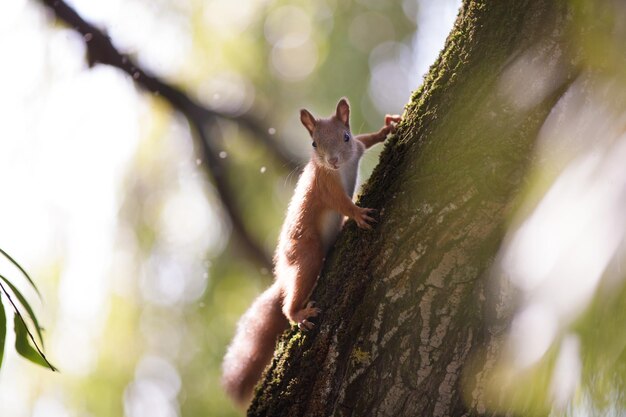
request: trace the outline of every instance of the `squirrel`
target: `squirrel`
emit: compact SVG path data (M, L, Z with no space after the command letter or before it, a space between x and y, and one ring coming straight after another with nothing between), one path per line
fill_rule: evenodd
M238 323L236 334L224 357L222 383L226 392L242 407L250 401L255 386L272 357L278 336L288 327L289 322L297 324L301 331L311 330L315 324L308 320L321 312L312 301L307 301L315 285L327 252L340 230L343 216L353 219L361 229L371 229L373 209L359 207L351 200L356 184L359 161L366 149L385 140L388 134L395 132L395 126L402 118L397 115L386 115L384 125L378 132L353 136L349 124L350 107L347 99L343 98L338 101L335 114L328 118L317 119L306 109L300 110L300 120L312 138L312 154L299 179L282 227L274 259L274 283L257 298Z

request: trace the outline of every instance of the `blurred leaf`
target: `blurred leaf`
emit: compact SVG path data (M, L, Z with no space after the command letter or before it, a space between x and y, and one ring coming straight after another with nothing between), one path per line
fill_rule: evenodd
M10 255L0 248L0 253L6 257L9 261L19 269L29 282L36 292L39 297L41 297L41 295L39 291L34 282L26 271L22 268L20 264L15 261Z
M1 292L0 295L0 369L3 361L4 350L6 335L6 316L5 312L4 307L1 301Z
M16 337L15 346L17 352L23 357L36 364L49 368L54 371L58 370L46 359L44 354L39 349L32 346L29 340L30 337L34 344L34 339L28 330L25 323L22 318L22 317L16 314L14 317L14 328Z
M41 343L42 347L44 346L43 337L42 338L41 328L35 315L31 307L25 298L11 282L7 278L0 274L0 278L7 284L18 299L20 303L26 310L35 327L38 336Z

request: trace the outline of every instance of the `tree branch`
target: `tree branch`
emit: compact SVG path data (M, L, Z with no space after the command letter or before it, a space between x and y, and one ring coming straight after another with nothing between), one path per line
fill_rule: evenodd
M182 112L184 108L194 110L200 117L208 119L216 117L234 121L255 135L287 169L298 168L293 155L284 149L269 131L269 127L264 125L260 120L250 113L235 115L220 112L199 104L180 89L171 85L157 77L149 74L134 62L129 56L118 51L112 43L110 39L102 30L87 22L72 8L62 0L40 0L43 4L50 8L58 19L64 22L82 35L87 47L87 58L90 66L99 63L113 66L131 75L138 85L150 92L161 96L173 106Z
M224 208L230 218L235 236L251 259L262 266L271 269L271 260L267 254L251 235L247 229L233 196L232 190L225 178L227 170L226 162L217 155L213 142L207 133L208 128L215 126L218 118L233 120L256 135L287 168L292 169L296 167L292 157L279 145L257 119L249 115L235 116L221 113L201 105L191 98L181 90L148 73L134 62L131 58L117 50L104 32L87 22L71 7L61 0L40 0L54 12L56 17L83 35L87 50L87 59L90 66L99 63L115 67L130 75L140 87L163 98L179 111L186 116L195 132L197 150L202 156L201 160L206 172L213 181Z

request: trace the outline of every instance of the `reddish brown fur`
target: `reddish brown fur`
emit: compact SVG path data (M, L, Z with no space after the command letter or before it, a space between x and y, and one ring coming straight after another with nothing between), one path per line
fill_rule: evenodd
M237 331L224 359L223 364L223 374L222 383L225 390L237 404L243 405L248 403L254 388L264 369L271 359L276 341L277 336L287 328L288 323L280 308L281 291L278 285L274 284L258 297L253 304L239 321Z
M316 119L306 110L301 110L301 121L307 129L316 145L311 159L304 169L292 198L282 229L274 259L275 283L258 298L240 321L236 335L224 359L223 370L223 383L227 392L239 403L243 405L249 400L254 386L271 357L278 335L286 328L287 320L298 325L303 330L311 329L314 325L307 319L317 316L321 310L314 307L312 302L306 303L316 283L326 252L341 224L338 214L354 219L361 228L371 229L369 222L375 221L370 215L373 210L356 206L352 200L359 160L365 149L384 140L400 120L400 116L386 116L384 127L378 132L360 135L352 139L349 126L349 104L345 98L338 102L336 114L327 119Z

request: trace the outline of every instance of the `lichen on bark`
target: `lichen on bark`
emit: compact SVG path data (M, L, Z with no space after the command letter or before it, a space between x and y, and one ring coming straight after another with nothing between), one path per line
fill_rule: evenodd
M379 222L372 232L360 230L349 221L328 257L312 297L323 310L316 329L303 335L294 328L284 335L247 414L251 416L360 416L377 415L410 416L447 416L493 414L493 404L481 397L479 387L497 351L498 338L506 326L507 314L494 315L491 311L500 294L487 284L487 273L499 246L519 188L523 186L537 132L549 112L575 74L563 29L567 9L564 3L547 0L532 0L512 2L465 0L441 54L406 107L405 118L394 137L388 140L376 169L363 190L358 205L379 209ZM516 57L542 42L560 52L549 71L559 74L547 94L531 106L520 110L503 97L498 85L503 72ZM482 357L480 365L473 361L471 374L466 374L470 358Z

